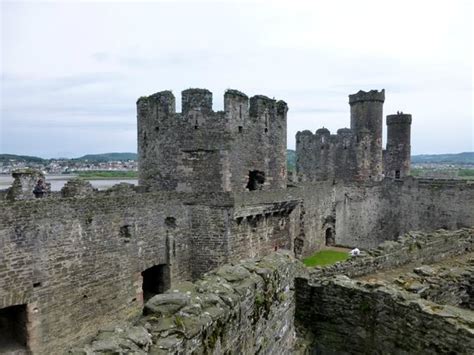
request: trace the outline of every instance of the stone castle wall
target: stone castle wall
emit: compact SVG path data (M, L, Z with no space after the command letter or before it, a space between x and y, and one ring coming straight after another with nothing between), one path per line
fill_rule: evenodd
M146 196L103 197L78 199L42 199L0 205L0 308L27 303L30 328L30 349L36 353L54 353L75 341L94 333L97 328L138 313L143 306L141 272L155 265L170 265L173 279L187 279L191 278L189 238L189 222L188 211L171 198L162 198L151 194ZM172 217L175 221L175 227L167 227L165 220ZM172 250L168 250L172 239Z
M474 185L464 181L421 180L408 177L403 180L394 181L387 179L380 183L361 185L347 185L337 190L336 195L336 244L366 248L374 247L386 240L393 240L403 233L414 230L422 230L429 231L441 228L452 229L474 226L474 216L472 212L472 203L474 199Z
M51 353L95 333L99 328L138 315L143 305L144 281L142 273L156 266L165 266L170 274L161 276L170 280L162 287L184 280L192 280L223 264L252 256L263 256L274 252L275 248L292 248L294 222L292 214L298 204L279 196L280 201L268 202L273 193L263 191L243 194L256 197L245 203L245 197L236 197L229 194L187 194L171 192L143 193L127 186L116 186L104 192L94 192L84 195L81 190L77 197L63 198L57 195L35 200L5 201L0 202L0 309L18 305L28 305L29 347L35 353Z
M329 227L334 230L336 243L352 246L369 247L409 230L446 227L452 229L474 224L470 207L473 199L473 186L462 182L409 179L395 181L388 179L380 183L344 185L323 182L293 187L284 190L235 193L196 194L167 192L140 192L141 188L117 186L105 192L79 193L78 197L62 198L58 195L33 200L5 201L0 202L0 261L0 309L16 305L28 305L30 347L36 353L47 353L61 348L96 332L99 328L137 315L143 304L143 272L156 265L165 265L170 271L171 284L184 280L192 280L223 264L249 257L260 257L274 252L275 248L292 250L299 256L310 254L325 244L325 233Z

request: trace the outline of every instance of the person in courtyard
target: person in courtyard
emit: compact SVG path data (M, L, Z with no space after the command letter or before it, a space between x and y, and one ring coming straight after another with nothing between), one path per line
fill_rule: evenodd
M357 248L352 249L349 253L352 256L350 257L355 257L360 255L360 250Z

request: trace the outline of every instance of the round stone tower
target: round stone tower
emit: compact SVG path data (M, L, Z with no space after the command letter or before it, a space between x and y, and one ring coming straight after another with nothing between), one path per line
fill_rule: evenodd
M351 129L356 137L357 163L356 161L357 170L356 179L361 180L381 180L383 169L382 146L383 108L385 93L384 89L380 91L373 90L366 92L360 90L357 94L349 95L349 102L351 109Z
M386 119L387 129L387 145L385 155L384 168L385 176L393 178L402 178L410 174L411 152L411 126L412 118L411 114L396 113L398 114L388 115Z

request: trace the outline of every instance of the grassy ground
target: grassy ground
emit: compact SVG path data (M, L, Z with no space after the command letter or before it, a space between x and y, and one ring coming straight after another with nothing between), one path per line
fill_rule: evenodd
M134 179L138 178L138 172L134 171L82 171L73 173L80 178L91 180L97 180L118 179Z
M331 250L322 250L303 260L303 263L307 266L321 266L333 264L339 261L342 261L348 259L349 255L347 252L343 252Z

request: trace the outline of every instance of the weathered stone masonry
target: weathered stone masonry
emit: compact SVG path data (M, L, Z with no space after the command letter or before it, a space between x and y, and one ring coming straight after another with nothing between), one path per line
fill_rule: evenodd
M438 277L430 292L430 284L415 285L412 280L401 287L382 280L372 282L369 275L362 281L361 276L373 274L411 263L417 273L431 274L435 270L427 266L415 267L427 263L440 262L449 257L470 253L472 258L474 232L472 228L453 232L441 231L433 233L411 233L403 237L397 242L387 242L376 249L369 251L368 255L329 267L312 270L309 274L297 278L295 282L296 294L296 324L308 353L332 354L337 353L381 354L385 353L396 354L414 353L419 354L471 354L474 350L474 312L465 305L459 303L459 294L465 299L466 293L462 294L457 287L442 291L443 284ZM464 271L465 278L472 277L472 268L466 267ZM443 268L439 277L446 277L446 273ZM437 298L432 295L444 293L444 297ZM402 283L401 279L396 279L397 283Z

